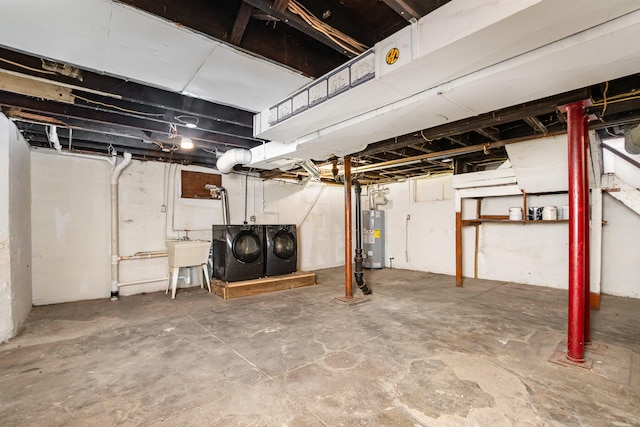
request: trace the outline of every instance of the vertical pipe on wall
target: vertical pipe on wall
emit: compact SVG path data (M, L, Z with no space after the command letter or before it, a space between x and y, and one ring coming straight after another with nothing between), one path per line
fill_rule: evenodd
M592 254L590 261L590 309L599 310L600 306L601 281L602 261L602 210L603 198L602 189L598 187L592 190L591 199L592 201L591 216L592 233L590 241L590 250Z
M568 150L569 215L569 279L568 328L568 339L567 358L571 361L580 363L584 361L585 304L585 271L584 264L587 260L585 254L585 212L586 204L584 188L586 157L584 138L584 113L585 101L579 101L566 105L567 118Z
M354 178L352 182L354 188L355 198L355 229L356 237L355 235L356 245L354 261L355 267L354 278L359 289L366 295L370 295L372 292L364 280L363 267L362 231L361 226L362 219L361 198L361 187L359 181Z
M588 165L589 161L589 117L585 115L583 118L583 148L584 152L583 181L583 195L585 204L584 215L584 268L584 334L584 343L588 345L591 341L590 336L590 226L589 171Z
M345 298L349 299L353 298L352 283L352 263L351 259L352 249L352 231L351 233L352 224L351 211L352 213L351 200L351 160L350 156L344 156L344 177L345 199Z
M113 168L111 178L111 188L110 192L111 198L111 258L111 301L118 300L119 294L118 286L119 280L119 219L118 196L118 180L123 169L131 162L132 154L125 152L123 159L118 165Z

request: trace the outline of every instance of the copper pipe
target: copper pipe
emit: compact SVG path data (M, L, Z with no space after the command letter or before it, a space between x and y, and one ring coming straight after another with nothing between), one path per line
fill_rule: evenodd
M353 298L352 281L352 218L351 195L351 156L344 156L344 178L345 200L345 298L349 299Z
M584 217L584 250L585 254L584 271L584 302L585 306L584 313L584 340L585 344L591 343L590 334L590 208L589 172L588 166L589 154L589 116L585 114L584 121L584 148L585 152L584 161L584 184L583 189L585 202Z
M462 219L461 212L456 212L456 249L456 286L461 287L463 286L462 269Z

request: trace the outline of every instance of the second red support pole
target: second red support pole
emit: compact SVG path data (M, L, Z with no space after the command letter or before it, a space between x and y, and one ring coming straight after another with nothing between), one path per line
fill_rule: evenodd
M585 128L584 109L587 101L579 101L566 106L568 131L568 164L569 216L569 293L568 316L568 335L567 358L574 362L584 362L585 328L585 300L586 295L585 280L586 264L588 260L586 250L587 223L588 205L588 177L586 169L587 157L585 139Z

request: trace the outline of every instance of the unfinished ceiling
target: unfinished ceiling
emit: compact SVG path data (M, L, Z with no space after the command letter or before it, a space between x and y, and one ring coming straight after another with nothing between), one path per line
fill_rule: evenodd
M449 1L388 0L382 1L346 0L154 1L65 0L54 3L38 1L15 2L0 0L3 12L0 23L0 103L3 113L12 118L33 147L52 147L47 134L49 125L56 125L64 149L83 152L129 151L137 158L216 166L217 154L232 148L253 148L267 141L253 136L253 114L283 99L300 87L335 68ZM369 180L388 180L448 171L466 172L491 167L507 159L504 144L566 131L566 123L556 107L577 100L592 97L594 104L588 111L596 116L591 126L604 135L620 135L624 127L640 121L640 73L433 127L391 137L383 136L353 156L356 169ZM279 176L304 176L304 169L263 171L264 178ZM191 138L196 146L191 151L179 148L182 136Z

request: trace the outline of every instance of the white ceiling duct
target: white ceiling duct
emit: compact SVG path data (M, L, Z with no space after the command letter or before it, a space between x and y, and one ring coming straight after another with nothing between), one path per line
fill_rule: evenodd
M250 150L237 148L226 151L217 161L216 167L220 172L225 174L231 172L234 166L239 164L242 165L250 163L252 158L252 154Z
M453 0L414 24L378 43L374 48L310 84L254 117L254 133L256 137L281 141L268 143L260 147L262 155L254 158L251 166L269 169L298 162L303 159L325 159L333 155L341 156L362 150L367 144L410 132L435 126L635 73L640 56L640 3L635 0L588 1L582 0Z

